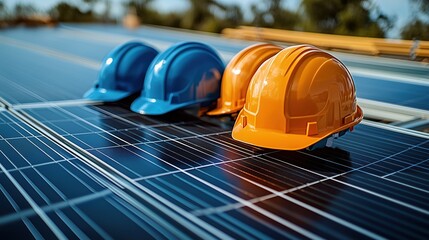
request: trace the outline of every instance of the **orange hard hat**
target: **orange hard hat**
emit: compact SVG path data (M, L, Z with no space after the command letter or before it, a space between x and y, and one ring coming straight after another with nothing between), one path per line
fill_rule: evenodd
M265 62L254 75L247 91L245 107L240 111L232 132L232 137L237 140L262 147L287 150L297 150L306 148L332 135L350 129L361 121L363 117L362 111L356 103L356 95L354 82L350 74L342 62L328 53L309 45L301 45L286 48Z
M207 113L209 115L219 115L237 112L243 108L245 101L246 94L249 83L254 74L263 62L279 52L282 48L276 45L264 43L265 44L256 44L248 47L236 54L227 66L224 72L221 83L221 95L217 102L217 108Z

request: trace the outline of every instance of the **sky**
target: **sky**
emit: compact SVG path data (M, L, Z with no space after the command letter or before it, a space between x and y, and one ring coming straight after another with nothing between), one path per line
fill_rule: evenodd
M400 28L403 26L412 18L412 8L408 0L372 0L382 11L384 13L395 18L395 27L388 32L388 37L395 38L399 38ZM188 0L155 0L153 5L161 11L167 12L185 10L188 6ZM30 3L42 10L47 10L56 4L60 0L3 0L6 4L6 6L11 7L18 3ZM250 7L251 3L262 3L258 0L243 0L237 1L241 6L247 19L251 18ZM113 13L117 16L121 16L124 10L122 8L121 4L122 0L112 0L113 4L112 5ZM285 6L292 9L296 9L298 7L300 0L285 0ZM77 4L81 3L81 0L66 0L69 2ZM225 0L218 0L226 4L232 3L231 1ZM98 8L101 9L103 5L99 4Z

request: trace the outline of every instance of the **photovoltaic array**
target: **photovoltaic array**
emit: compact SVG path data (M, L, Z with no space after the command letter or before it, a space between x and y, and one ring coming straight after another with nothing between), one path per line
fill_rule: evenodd
M429 135L366 121L356 127L354 131L336 140L334 147L309 151L283 151L262 149L235 141L231 138L232 119L226 118L196 117L191 111L177 111L160 117L150 117L131 112L126 105L85 102L79 99L96 77L96 69L74 62L81 58L92 58L97 61L102 52L91 48L90 33L84 37L70 34L70 29L62 26L58 29L10 30L0 33L0 49L10 60L0 60L0 95L2 102L0 113L0 232L5 239L28 238L137 238L223 238L259 239L264 238L326 238L335 239L392 238L425 239L429 234ZM416 95L402 95L414 100L406 102L425 109L427 102L418 100L421 92L415 91ZM226 51L227 47L221 40L213 38L219 44L216 48ZM97 49L110 50L112 43L104 42ZM163 36L174 36L175 32L162 29ZM96 34L97 30L88 28L84 31ZM117 29L112 29L112 36L119 34ZM161 31L149 28L144 31ZM163 39L151 39L155 42Z

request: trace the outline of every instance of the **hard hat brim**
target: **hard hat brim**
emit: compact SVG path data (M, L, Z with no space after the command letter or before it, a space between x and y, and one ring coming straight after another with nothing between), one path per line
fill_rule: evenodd
M131 95L133 93L128 92L115 90L100 88L91 88L91 89L87 91L84 95L85 100L86 99L100 101L109 102L113 102L118 101Z
M138 113L148 115L161 115L172 111L186 106L190 104L189 103L173 104L171 102L162 100L148 98L142 97L140 97L133 101L131 105L131 110Z
M235 125L232 132L232 137L236 140L257 146L266 148L282 150L299 150L304 149L337 132L342 131L358 124L363 118L363 113L360 107L358 105L357 108L354 121L344 125L340 128L322 135L310 136L305 135L301 134L294 134L281 132L277 132L263 129L255 129L248 126L243 128L243 126L240 120L242 115L243 115L243 111L241 111L238 117Z
M241 110L242 108L243 107L233 108L227 108L221 107L212 110L208 112L207 111L207 115L214 116L219 115L223 115L235 113Z

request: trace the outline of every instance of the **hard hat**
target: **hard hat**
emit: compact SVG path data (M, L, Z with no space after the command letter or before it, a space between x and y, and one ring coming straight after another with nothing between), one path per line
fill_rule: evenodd
M287 150L299 150L310 146L334 134L350 129L361 121L363 117L362 111L356 103L355 85L351 76L347 69L339 60L328 53L308 45L301 45L286 48L268 60L257 70L250 83L247 93L245 106L240 112L232 132L232 137L237 140L262 147Z
M84 94L85 99L98 100L109 102L117 101L136 93L140 92L142 88L145 75L149 65L158 53L158 51L151 47L139 42L128 42L117 47L113 50L104 58L96 85Z
M217 115L234 113L239 111L244 106L247 89L250 81L252 77L261 64L271 57L279 52L283 48L272 44L256 44L246 48L235 55L233 59L229 63L226 68L222 78L221 89L221 96L218 100L217 104L217 108L207 113L209 115Z
M224 66L222 61L216 52L210 47L202 43L192 42L183 42L174 45L156 57L150 66L146 76L141 96L134 101L131 106L131 110L143 114L154 115L158 115L166 113L176 109L199 103L208 103L213 102L219 97L221 77L224 70Z

